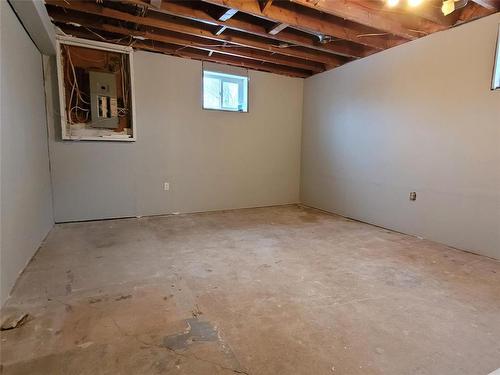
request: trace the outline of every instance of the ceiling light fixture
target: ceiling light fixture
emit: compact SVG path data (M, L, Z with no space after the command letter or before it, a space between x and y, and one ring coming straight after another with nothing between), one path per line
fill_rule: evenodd
M442 13L446 16L452 13L455 9L455 7L454 0L444 0L441 9Z
M458 9L460 9L466 6L468 2L468 0L444 0L441 9L442 13L446 16Z
M387 5L390 7L394 7L398 5L399 4L399 0L387 0Z

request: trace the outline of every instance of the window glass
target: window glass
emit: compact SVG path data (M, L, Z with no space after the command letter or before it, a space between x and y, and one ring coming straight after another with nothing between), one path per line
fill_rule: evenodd
M248 78L244 76L240 76L221 73L208 71L203 71L203 109L211 109L229 111L248 112Z
M238 109L238 94L239 86L237 83L231 82L225 82L224 80L223 85L223 108L231 109L236 110Z
M221 97L221 92L220 88L221 82L219 79L208 77L204 77L204 108L217 109L220 107Z

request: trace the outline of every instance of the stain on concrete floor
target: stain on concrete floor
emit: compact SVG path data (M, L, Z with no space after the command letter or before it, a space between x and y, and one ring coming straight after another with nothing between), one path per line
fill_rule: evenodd
M0 333L0 354L3 374L292 374L484 375L500 367L500 262L449 248L445 246L309 209L292 206L183 215L57 225L19 280L2 313L27 312L31 318L21 327Z
M163 339L163 345L167 348L173 350L183 350L188 348L188 346L196 342L213 342L218 340L218 333L215 327L214 327L208 322L199 320L195 318L185 320L187 326L184 332L167 336Z

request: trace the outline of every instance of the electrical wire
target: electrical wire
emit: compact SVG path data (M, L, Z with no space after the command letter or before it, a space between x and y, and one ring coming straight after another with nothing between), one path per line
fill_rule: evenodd
M370 33L368 34L360 34L355 36L358 37L363 37L380 36L385 36L390 34L388 33Z
M68 70L70 69L72 74L72 83L71 80L71 76L68 77L71 84L71 88L70 97L68 103L67 114L70 125L73 124L72 112L75 111L75 117L78 122L79 120L78 110L86 112L85 123L88 119L89 110L81 106L84 104L90 105L90 103L83 98L82 93L79 86L75 68L73 63L69 46L65 46L65 50L68 64ZM73 98L76 93L76 102L73 107Z
M72 126L74 123L73 116L78 123L84 123L88 122L91 111L85 105L90 106L89 101L85 100L83 96L89 96L81 91L79 86L75 68L69 46L64 46L64 50L67 58L66 71L67 81L71 86L70 96L67 105L67 115L68 119L70 136L72 136ZM121 53L121 58L118 63L118 68L113 73L120 73L123 104L123 107L117 107L117 116L121 118L126 118L129 114L129 104L130 88L127 56ZM74 55L87 61L100 62L104 62L105 65L112 66L108 62L108 54L101 60L90 59L76 54ZM93 33L102 39L107 41L111 41L94 32ZM130 36L130 42L135 43ZM128 37L119 38L120 41ZM97 120L93 123L101 121Z
M121 38L112 39L108 39L104 37L98 33L90 29L90 28L85 27L83 28L95 35L102 40L109 42L115 43L120 42L125 39L129 38L129 36L125 36Z

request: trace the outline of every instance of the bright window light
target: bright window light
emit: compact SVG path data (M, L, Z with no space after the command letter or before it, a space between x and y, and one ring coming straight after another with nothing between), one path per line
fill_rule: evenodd
M248 112L248 77L227 74L203 70L203 109L218 110L240 112Z
M494 70L493 74L492 89L495 90L500 90L500 25L499 27L498 38L497 40L496 53Z

